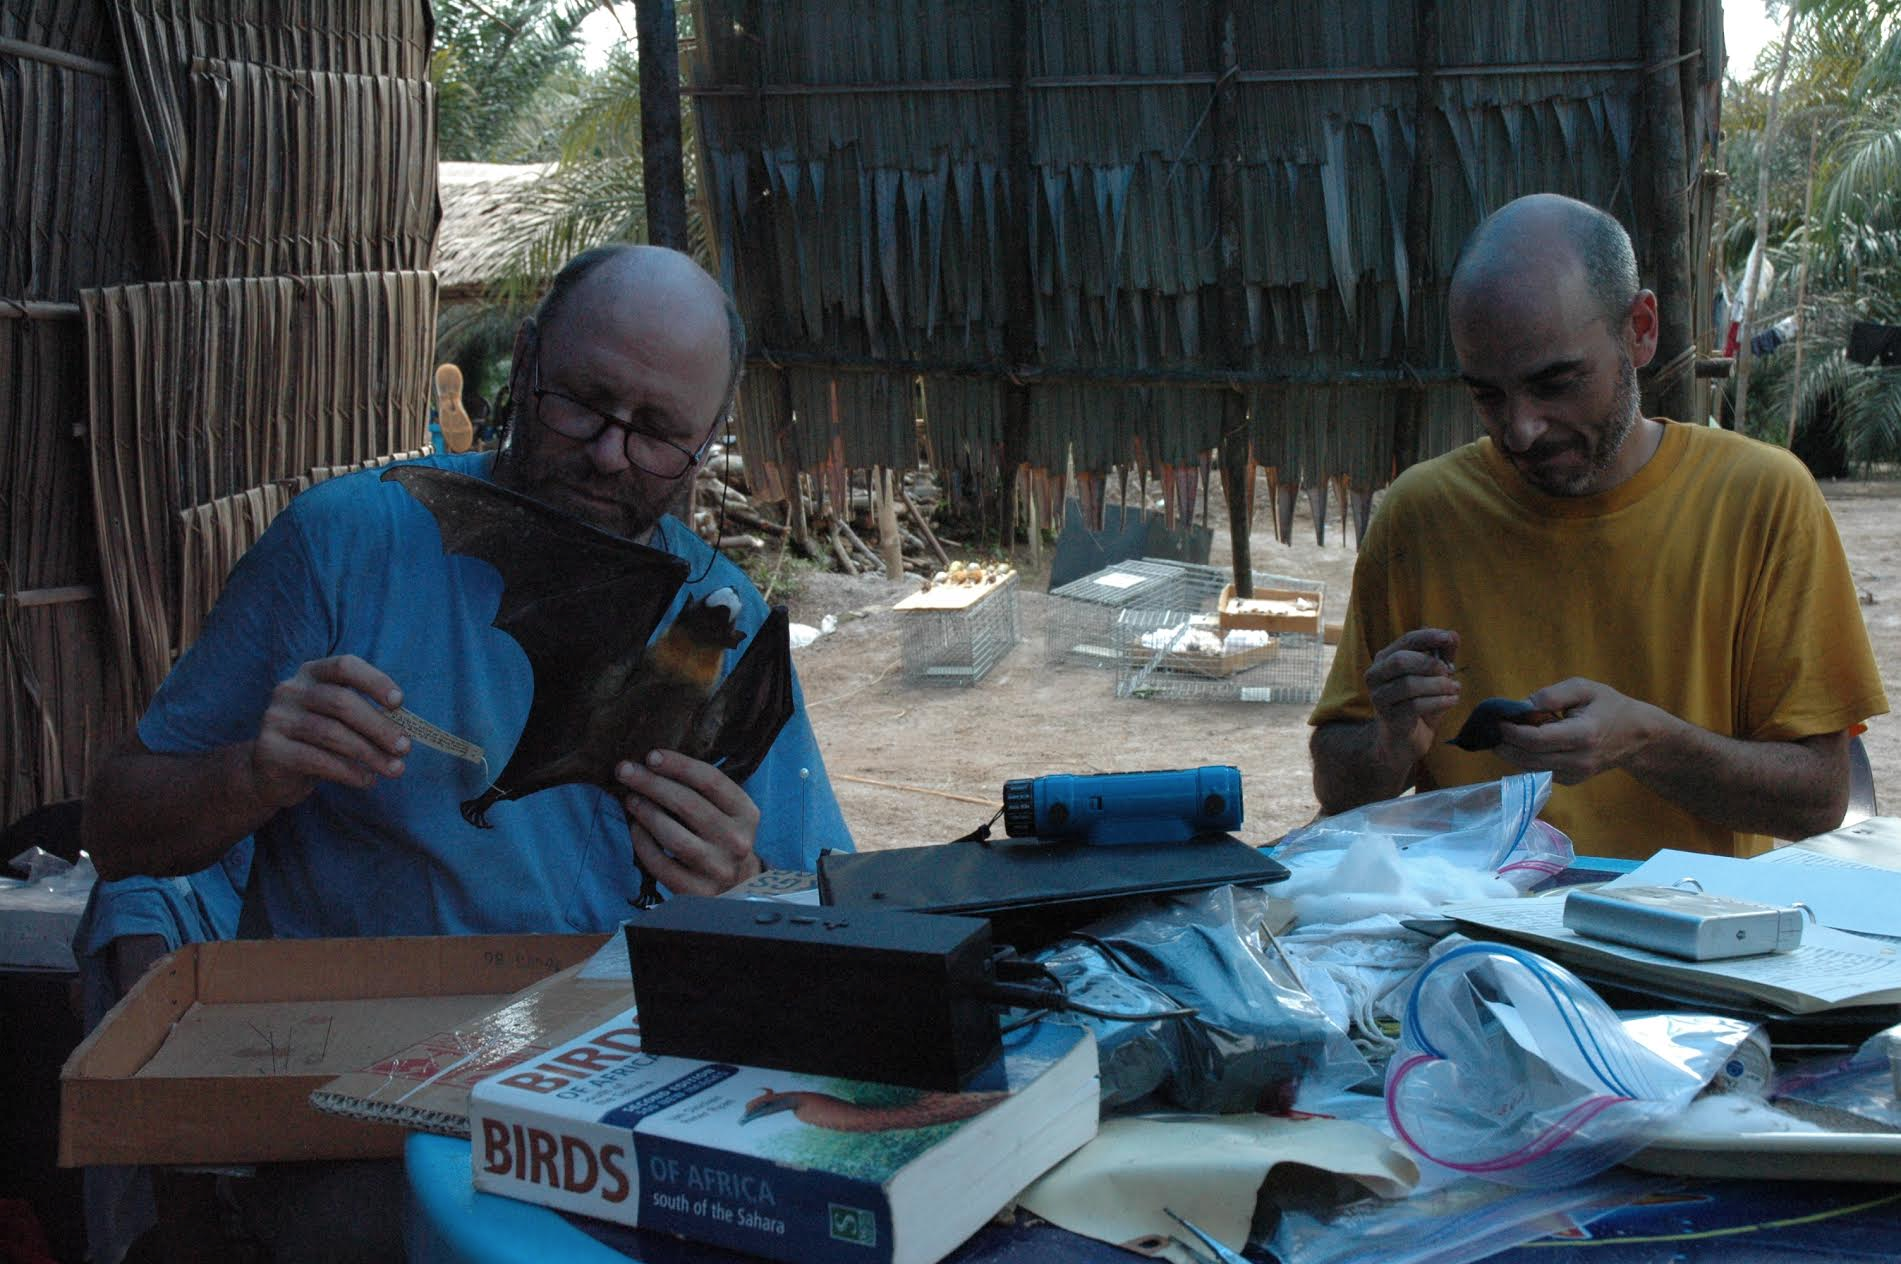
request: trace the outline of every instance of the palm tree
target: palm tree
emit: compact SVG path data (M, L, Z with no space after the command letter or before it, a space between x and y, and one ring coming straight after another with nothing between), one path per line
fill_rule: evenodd
M580 24L600 0L442 0L436 6L435 44L429 73L437 91L439 149L443 161L523 161L553 158L553 126L565 111L565 101L585 78L580 57Z
M1777 276L1757 303L1763 329L1795 311L1804 265L1808 273L1801 325L1806 354L1798 380L1794 355L1779 353L1762 360L1754 371L1746 428L1760 438L1791 444L1819 475L1835 475L1901 461L1901 370L1853 364L1843 350L1855 322L1901 323L1901 0L1798 0L1778 151L1769 156L1771 189L1765 252ZM1755 240L1753 203L1760 168L1765 64L1748 81L1728 85L1730 227L1723 251L1732 275L1739 275Z

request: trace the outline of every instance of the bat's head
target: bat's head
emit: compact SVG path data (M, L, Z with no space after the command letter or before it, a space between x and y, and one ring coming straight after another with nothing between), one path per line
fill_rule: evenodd
M744 639L738 625L741 612L741 603L735 589L726 586L703 597L689 596L676 620L676 627L688 634L696 643L736 649Z

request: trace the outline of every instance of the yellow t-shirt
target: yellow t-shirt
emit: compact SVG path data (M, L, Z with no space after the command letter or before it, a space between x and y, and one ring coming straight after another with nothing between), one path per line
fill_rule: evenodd
M1806 468L1784 450L1716 429L1669 423L1651 460L1632 479L1595 497L1555 498L1528 486L1487 438L1410 469L1391 485L1363 540L1338 654L1311 724L1373 717L1363 678L1374 654L1409 629L1434 626L1459 632L1463 693L1421 766L1420 790L1482 781L1521 771L1489 752L1466 752L1447 743L1475 704L1490 696L1520 698L1573 675L1598 681L1723 736L1783 740L1839 731L1888 708L1844 552L1824 500ZM1568 834L1581 854L1641 859L1664 847L1745 856L1768 849L1769 839L1701 822L1618 770L1554 790L1543 817Z

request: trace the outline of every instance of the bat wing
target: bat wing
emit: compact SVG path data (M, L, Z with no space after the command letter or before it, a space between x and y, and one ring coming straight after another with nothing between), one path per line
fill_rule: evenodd
M492 625L515 637L529 657L539 686L548 681L544 666L563 672L582 665L576 652L598 651L598 661L618 662L644 647L687 574L687 564L669 554L605 532L495 483L428 466L398 465L382 476L400 483L432 512L438 523L446 552L479 558L499 570L504 592Z
M792 671L787 610L784 606L774 607L743 652L737 664L696 716L687 754L713 763L723 759L719 766L734 782L744 782L758 767L793 711Z
M445 551L485 560L500 572L504 590L492 625L509 634L522 648L533 672L534 690L529 715L509 762L481 807L464 809L471 822L479 823L487 803L567 781L594 779L572 767L604 681L624 678L638 662L687 573L687 564L669 554L607 533L491 482L428 466L400 465L383 474L385 480L399 482L433 513L439 526Z

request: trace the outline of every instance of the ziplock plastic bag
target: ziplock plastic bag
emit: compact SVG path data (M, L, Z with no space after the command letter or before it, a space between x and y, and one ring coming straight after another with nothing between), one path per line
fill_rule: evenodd
M1752 1027L1748 1021L1679 1014L1666 1023L1647 1017L1628 1025L1570 971L1529 951L1503 945L1468 943L1452 948L1423 968L1409 989L1398 1050L1387 1067L1387 1116L1398 1139L1429 1163L1451 1171L1517 1186L1565 1186L1597 1173L1642 1149L1660 1125L1682 1111Z
M1575 1229L1654 1190L1655 1179L1615 1173L1563 1189L1526 1190L1469 1180L1397 1201L1368 1198L1323 1212L1284 1211L1269 1247L1281 1264L1467 1264L1534 1240Z
M1091 1028L1097 1042L1103 1107L1117 1107L1155 1097L1191 1112L1220 1113L1286 1108L1302 1084L1344 1088L1376 1074L1347 1036L1319 1007L1278 952L1260 943L1267 897L1249 888L1226 887L1134 905L1073 934L1036 956L1061 982L1070 998L1107 1011L1138 1014L1192 1005L1195 1017L1117 1022L1074 1013L1054 1017Z
M1896 1074L1893 1049L1901 1037L1901 1026L1874 1034L1848 1059L1837 1056L1808 1060L1775 1076L1770 1098L1778 1107L1838 1131L1901 1131L1901 1077Z
M1340 853L1368 834L1388 838L1406 855L1437 856L1473 871L1494 873L1522 892L1566 867L1574 856L1572 845L1564 834L1536 817L1550 797L1552 780L1550 772L1534 772L1380 801L1320 820L1287 835L1271 853L1281 863L1317 862L1324 853Z
M89 855L82 851L76 865L37 846L32 846L13 857L8 863L14 871L24 874L26 885L40 888L49 893L75 892L82 898L97 879L96 871Z

